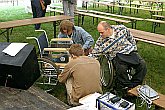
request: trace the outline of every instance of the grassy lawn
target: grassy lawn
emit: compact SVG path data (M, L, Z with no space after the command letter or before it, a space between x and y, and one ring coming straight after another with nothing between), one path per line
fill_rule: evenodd
M165 48L163 47L158 46L142 42L139 41L137 44L139 53L145 60L147 64L148 71L146 77L145 76L145 81L148 85L150 81L151 83L151 87L163 94L165 94L165 89L164 91L165 85L165 79L164 81L165 73L165 67L164 69L165 63ZM32 14L26 13L25 12L23 7L12 7L8 8L0 7L0 22L8 21L13 20L29 18L32 18ZM10 42L26 42L33 43L26 40L27 35L28 36L37 36L37 33L34 32L34 25L27 25L29 26L25 26L14 28L11 36L10 37ZM92 35L95 40L96 41L99 36L99 34L97 31L96 26L97 28L97 23L93 24L92 22L92 18L90 17L85 17L85 20L84 25L81 26ZM63 101L66 102L65 93L66 93L65 88L63 84L58 84L58 85L54 87L54 91L51 91L51 94ZM151 30L152 23L150 22L142 21L138 21L137 24L137 29L150 32ZM142 11L140 10L138 14L131 13L133 14L129 15L129 10L127 9L122 15L132 16L143 18L150 18L150 13L146 11ZM53 38L53 24L51 23L45 23L40 27L48 32L49 39ZM161 26L156 28L156 33L165 35L165 25L161 23ZM101 7L97 8L89 7L89 9L93 9L103 11L107 11L107 7ZM6 42L6 40L4 36L0 34L0 42ZM145 107L141 108L137 107L137 110L141 110L143 109L145 110ZM117 24L116 23L112 21L108 21L113 25ZM77 15L75 18L75 25L77 25ZM124 24L128 27L131 28L131 24ZM117 9L115 9L115 13L117 13ZM105 89L104 92L108 91L109 90ZM49 16L49 13L47 13L46 16ZM139 101L134 103L139 104ZM163 14L165 17L165 12ZM0 30L1 33L3 31L1 30ZM101 19L98 20L101 21Z

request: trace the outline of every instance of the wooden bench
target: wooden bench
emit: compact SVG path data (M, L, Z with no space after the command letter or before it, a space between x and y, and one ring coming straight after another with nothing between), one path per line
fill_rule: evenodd
M134 14L136 9L138 14L138 10L149 11L151 15L152 18L152 15L157 14L157 16L160 11L162 14L163 11L159 9L152 9L148 7L139 7L125 6L119 5L115 5L115 7L119 7L120 10L119 11L120 14L122 14L123 8L130 8L130 15L131 13L131 9L134 9Z
M131 32L135 39L141 41L153 44L161 46L165 46L165 35L155 34L156 33L147 32L139 30L128 28Z
M10 29L12 33L13 28L17 27L30 25L34 24L43 23L53 22L54 34L54 39L56 36L56 25L58 24L55 24L59 21L66 20L74 18L70 16L60 15L58 16L49 16L37 18L33 18L27 19L17 20L2 22L0 22L0 29L5 29L5 30L0 32L0 35L6 33L5 37L6 37L8 43L10 39L9 38L11 34L10 31Z
M109 8L111 8L111 13L114 13L114 10L115 2L99 2L93 1L93 9L95 5L95 8L97 3L99 8L99 4L100 5L108 6L107 7L109 13Z
M53 12L55 17L56 13L60 13L60 15L64 14L64 11L62 10L49 8L51 9L49 9L50 13L50 17L52 12Z
M61 10L64 8L60 6L57 6L51 5L50 4L49 9L46 10L49 12L50 12L50 16L51 16L51 12L54 12L54 16L55 16L55 12L57 12L59 13L62 14L64 13L60 11ZM58 12L58 9L59 11L60 12Z
M152 23L152 28L151 32L154 32L155 34L156 26L157 28L158 24L165 24L165 21L152 19L145 19L145 21L153 22ZM160 26L161 25L159 25L159 26Z
M137 7L127 6L120 5L116 5L114 6L119 8L118 12L121 16L123 12L124 7L125 8L129 8L130 10L130 15L131 13L131 9L137 9ZM135 11L134 12L135 14Z
M50 8L55 9L64 9L62 8L64 7L60 6L49 5Z
M161 20L165 19L165 16L159 15L151 15L157 19L155 20Z
M164 20L165 18L165 16L161 15L153 15L151 16L155 18L153 19L160 20ZM158 23L158 24L160 28L160 23Z
M149 2L151 7L153 8L153 5L154 3L157 4L157 8L161 8L162 12L163 10L163 5L165 2L165 1L161 0L139 0L142 2Z
M123 14L122 13L123 8L132 8L129 6L119 5L122 4L122 3L115 4L118 2L94 2L95 4L107 6L108 10L109 13L109 8L111 8L111 13L114 13L114 7L119 7L119 14Z
M117 5L113 2L93 2L93 3L107 6L108 8L108 13L109 11L109 7L111 7L111 13L114 13L114 7L119 7L119 14L122 14L123 8L129 8L130 9L130 13L131 13L131 9L137 10L137 14L139 9L140 10L149 11L151 13L151 17L152 15L157 13L157 15L160 11L161 13L164 11L156 9L152 9L148 7L142 7L144 8L140 7L133 7L130 5L131 6L125 5L127 6L121 5ZM134 12L135 14L135 11Z
M138 1L138 3L135 1L134 1L130 3L132 4L130 5L135 5L136 8L137 6L137 8L141 6L146 6Z
M65 41L71 41L73 39L69 38L54 38L50 40L52 41L50 42L54 42Z
M130 6L132 5L128 6L125 6L123 5L127 3L124 2L93 2L94 4L98 4L99 7L99 5L103 5L107 6L108 10L109 13L109 8L111 8L111 13L114 13L114 7L119 7L119 14L123 14L122 13L123 8L130 8L130 14L131 12L131 8L134 8ZM94 5L93 6L94 8Z
M78 26L79 24L79 23L81 15L82 15L82 24L83 26L84 16L88 16L93 17L93 24L94 22L94 18L99 18L109 20L114 21L118 24L129 23L132 21L125 20L114 18L103 16L90 13L88 13L76 11L75 13L78 14Z
M147 9L147 11L149 11L151 15L151 19L153 14L154 15L157 14L158 16L159 12L161 14L164 12L162 10L158 9Z
M79 10L77 11L83 12L87 12L97 14L109 16L117 17L121 18L128 19L130 20L132 24L132 28L135 28L136 30L136 22L139 21L143 21L144 19L143 18L139 18L128 16L126 16L114 14L102 12L93 10Z
M51 47L56 48L70 48L72 40L71 38L55 38L51 39L50 43ZM64 43L58 43L60 42L66 42Z
M162 108L165 109L165 95L164 95L160 93L158 93L160 98L152 101L152 105L153 103L155 106L155 110L158 110L158 108ZM128 91L128 93L132 94L136 96L138 96L137 88L140 86L138 86Z
M44 48L44 51L55 52L67 52L68 50L68 48Z

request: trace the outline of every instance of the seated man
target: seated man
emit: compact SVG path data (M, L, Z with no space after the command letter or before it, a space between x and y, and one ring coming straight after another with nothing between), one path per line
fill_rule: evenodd
M79 103L79 99L85 96L96 92L101 93L102 93L102 89L100 79L100 64L96 59L85 56L83 56L84 53L81 45L79 44L72 44L69 50L69 52L71 56L72 59L69 62L65 67L63 72L58 76L59 82L65 83L69 100L68 101L69 104L74 106L78 104Z
M94 43L94 40L91 35L87 32L81 27L75 26L74 25L71 21L67 20L63 20L60 24L60 32L58 36L60 38L72 38L73 43L76 44L81 44L84 50L85 54L86 55L87 55L92 51L91 48Z
M120 88L127 88L129 89L134 87L142 83L147 71L145 62L140 56L137 52L137 48L135 40L128 29L123 25L119 25L113 26L109 24L105 21L102 21L98 24L97 29L100 34L100 36L96 42L95 46L92 52L93 53L108 53L109 57L109 60L112 60L113 65L115 69L116 74L115 87L114 86L115 89ZM135 68L135 74L133 75L131 80L129 79L128 74L128 70L131 66L134 70Z

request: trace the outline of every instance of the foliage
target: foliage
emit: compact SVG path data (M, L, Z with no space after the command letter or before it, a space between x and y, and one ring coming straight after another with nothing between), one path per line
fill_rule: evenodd
M144 82L148 84L157 91L158 91L163 94L165 94L165 90L163 89L165 86L165 79L164 81L165 73L164 75L165 69L164 67L165 63L165 48L163 47L158 46L142 42L139 41L137 44L139 53L145 60L147 64L148 71ZM12 7L8 8L0 8L0 16L1 16L0 20L1 22L21 19L30 18L33 16L30 14L25 12L23 7ZM37 36L37 34L34 30L34 26L33 25L29 25L27 26L23 26L14 28L11 35L10 36L10 42L26 42L33 43L35 46L34 42L26 40L27 35L28 36ZM94 25L92 22L92 18L90 17L85 17L84 25L80 25L91 34L95 40L98 38L99 34L96 29L97 25L96 19ZM54 87L53 91L49 92L52 94L57 97L61 100L65 102L66 102L65 94L66 94L65 88L63 84L58 84L58 86ZM141 21L137 21L137 29L147 31L151 31L152 22ZM130 15L129 10L125 10L127 11L123 13L123 15L139 17L144 18L150 18L150 16L149 12L143 11L139 11L138 15L133 13ZM47 31L49 38L49 39L53 38L53 24L51 23L43 23L41 27L43 29ZM165 25L161 23L160 27L156 27L156 33L165 35ZM93 9L103 11L107 11L106 7L101 7L97 8L89 7L89 9ZM3 34L1 34L0 37L0 41L2 42L6 42L6 40ZM75 25L77 25L77 16L75 16ZM128 27L131 28L131 24L124 24ZM112 21L108 21L112 24L115 25L115 22ZM117 9L115 7L115 13L117 13ZM108 89L105 89L104 92L108 91ZM49 16L49 13L47 13L46 16ZM103 19L99 19L100 22ZM0 31L0 32L4 31L4 29ZM165 12L162 14L165 15ZM58 31L58 27L57 25L57 29Z

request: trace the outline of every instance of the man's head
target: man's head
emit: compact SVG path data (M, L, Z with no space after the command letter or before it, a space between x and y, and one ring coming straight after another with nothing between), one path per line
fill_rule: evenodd
M78 57L83 55L84 53L82 46L79 44L72 44L69 50L70 55L73 57L74 56Z
M101 37L103 38L110 37L108 36L112 35L112 30L110 24L105 21L102 21L98 24L97 28L98 32L99 32Z
M60 32L64 34L71 35L73 31L74 27L74 25L71 21L67 20L63 20L60 24Z

